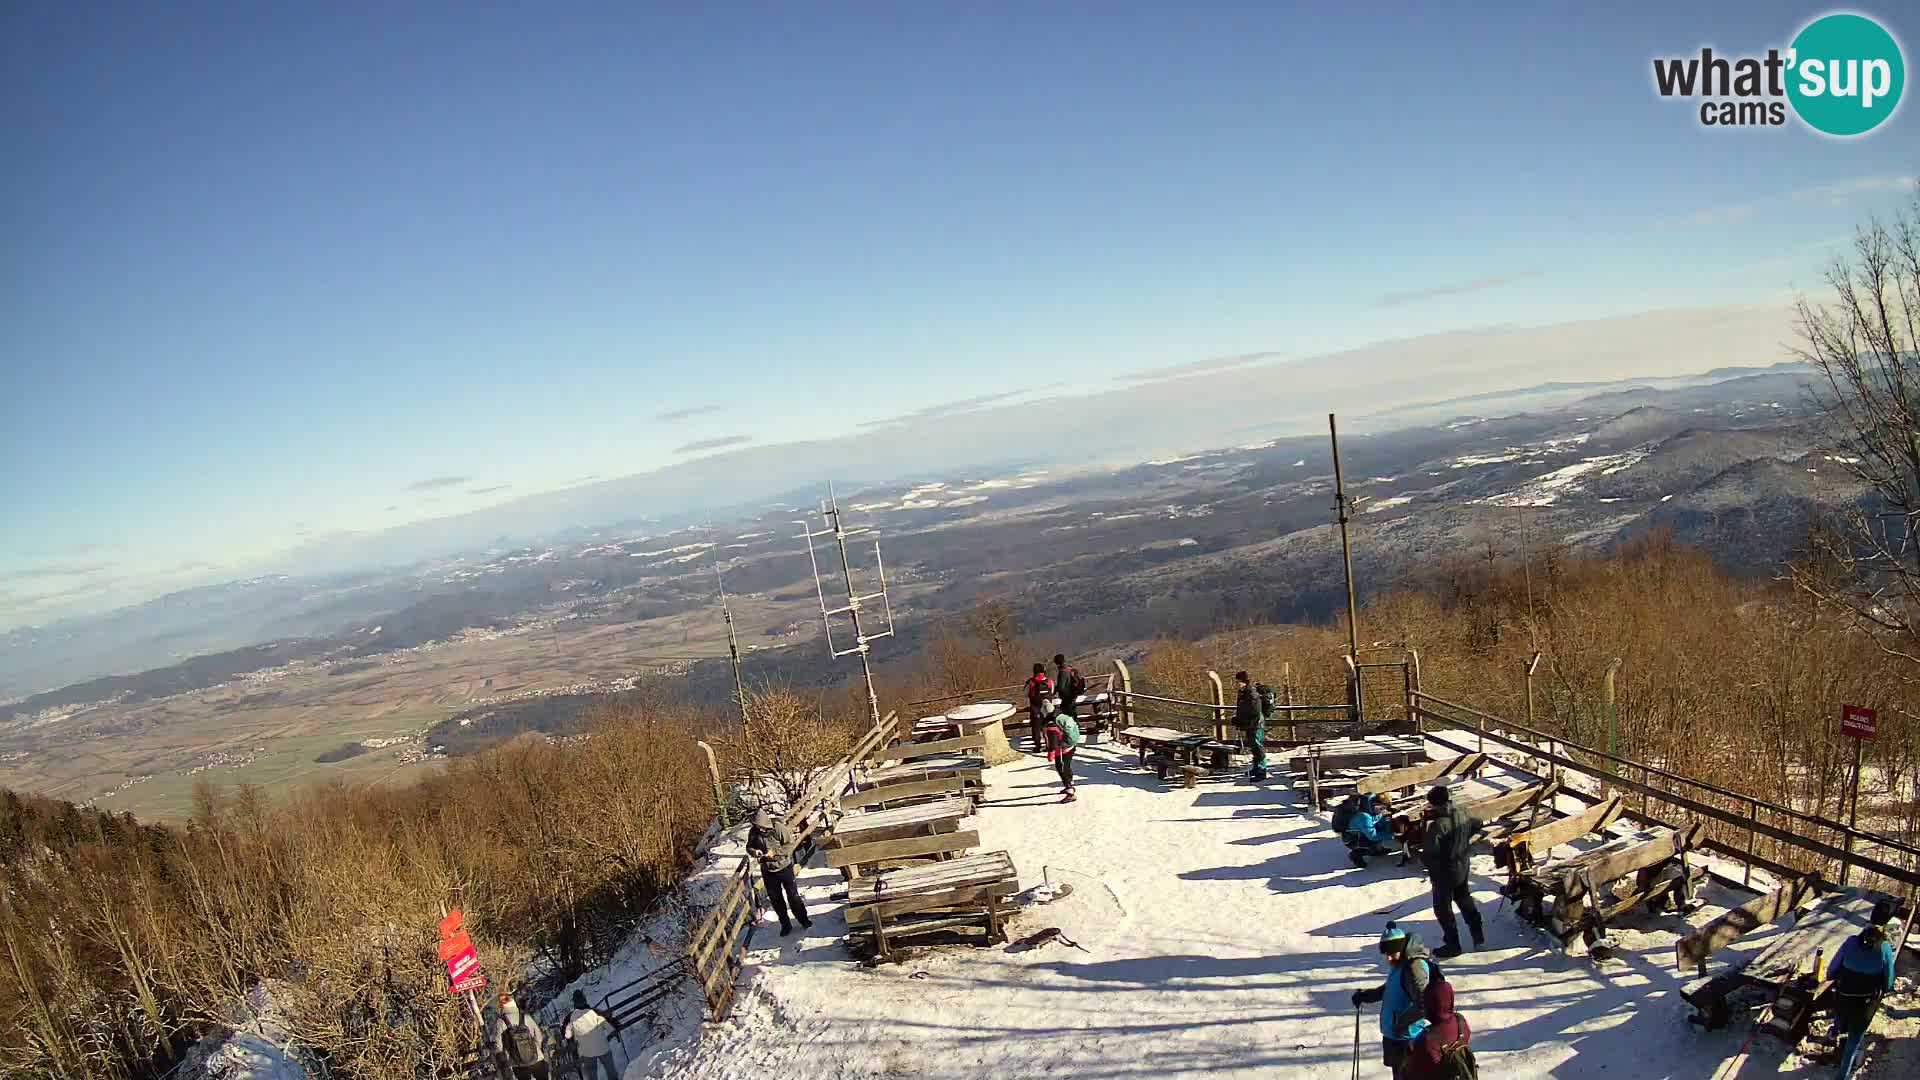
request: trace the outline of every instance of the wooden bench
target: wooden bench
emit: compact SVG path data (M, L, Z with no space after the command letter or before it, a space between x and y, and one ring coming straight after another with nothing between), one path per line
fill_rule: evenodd
M1234 744L1217 741L1208 736L1165 728L1149 727L1133 727L1120 732L1116 736L1121 742L1130 744L1137 749L1140 762L1144 766L1152 757L1157 775L1163 780L1167 779L1170 770L1180 766L1200 767L1203 754L1206 769L1212 771L1230 770L1234 767L1232 758L1238 747Z
M878 960L895 960L895 947L900 939L978 926L982 932L982 944L988 946L1006 940L1002 911L1005 899L1018 891L1017 873L1008 852L997 851L916 867L888 871L850 884L846 915L851 937L866 939Z
M1661 827L1612 839L1590 850L1539 865L1519 875L1513 896L1517 913L1559 940L1563 948L1580 936L1592 947L1601 944L1608 922L1641 905L1657 911L1677 895L1690 899L1697 874L1686 862L1685 853L1695 846L1705 827L1698 822L1676 829Z
M967 789L982 789L984 785L984 767L977 759L959 756L930 759L921 759L864 772L854 777L855 790L954 777L962 779Z
M882 809L920 801L935 800L958 794L966 795L969 790L966 778L956 775L869 786L842 796L839 802L843 811L871 808Z
M1553 813L1553 800L1559 790L1558 781L1547 781L1480 798L1465 798L1462 780L1446 784L1450 792L1450 802L1460 808L1472 819L1490 827L1486 835L1490 838L1505 832L1495 825L1508 815L1524 810L1530 815L1524 828L1532 828L1542 816L1550 817ZM1419 797L1416 805L1392 814L1393 831L1410 853L1418 853L1423 847L1426 834L1432 820L1432 805L1425 797Z
M945 799L893 808L846 814L837 821L824 846L829 849L879 841L957 831L960 821L974 812L972 802L963 796L954 795Z
M1680 940L1675 949L1680 969L1697 968L1702 975L1682 987L1681 996L1693 1010L1687 1019L1710 1030L1726 1027L1735 1008L1765 1008L1767 1030L1790 1045L1799 1041L1830 988L1824 966L1847 939L1866 927L1876 903L1893 898L1861 889L1841 889L1818 895L1826 886L1816 874L1792 879L1778 889L1730 911ZM1775 922L1804 906L1809 909L1750 959L1728 971L1710 977L1705 974L1707 957L1746 933ZM1888 932L1897 956L1904 943L1904 924L1899 914ZM1814 976L1810 982L1801 980L1803 973Z
M830 849L826 855L830 868L843 870L849 880L856 880L877 870L884 864L918 860L946 861L956 855L968 852L979 845L978 831L963 831L872 842Z

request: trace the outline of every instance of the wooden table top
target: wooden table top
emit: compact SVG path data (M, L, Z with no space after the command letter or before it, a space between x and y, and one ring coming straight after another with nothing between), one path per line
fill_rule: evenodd
M957 795L943 800L863 813L850 813L838 821L834 828L834 835L841 838L879 829L933 824L949 820L956 821L972 813L971 799Z
M1009 853L998 851L966 856L958 859L889 871L878 877L858 879L849 886L848 905L855 905L1006 881L1018 877Z

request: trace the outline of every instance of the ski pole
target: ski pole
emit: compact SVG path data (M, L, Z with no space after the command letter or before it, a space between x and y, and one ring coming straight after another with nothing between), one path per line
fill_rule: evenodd
M1359 1080L1360 1074L1359 1060L1360 1056L1360 1045L1362 1025L1362 1014L1360 1008L1356 1005L1355 1012L1355 1030L1352 1066L1352 1074L1353 1080Z

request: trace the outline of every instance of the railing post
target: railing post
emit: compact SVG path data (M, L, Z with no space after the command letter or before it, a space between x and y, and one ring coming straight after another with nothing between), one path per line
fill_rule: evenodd
M1359 671L1355 658L1351 655L1341 657L1345 665L1349 694L1350 717L1352 722L1356 727L1363 722L1364 716L1361 684Z
M1750 886L1753 861L1757 840L1757 831L1755 827L1758 813L1758 804L1756 800L1749 798L1749 838L1746 850L1746 862L1743 877L1743 886Z
M1120 692L1118 704L1121 715L1123 728L1135 726L1135 717L1132 702L1132 684L1129 670L1123 661L1117 658L1113 662L1118 687Z
M1217 672L1210 669L1205 672L1210 684L1214 710L1212 714L1212 735L1215 740L1225 742L1225 724L1223 718L1225 707L1225 693L1222 681Z
M731 829L720 773L714 751L706 741L695 741L705 756L712 786L712 792L715 799L717 816L723 831Z
M1282 703L1288 707L1294 705L1291 663L1283 660L1281 672L1282 686ZM1289 711L1289 742L1298 743L1297 730L1297 723L1293 718L1295 714Z

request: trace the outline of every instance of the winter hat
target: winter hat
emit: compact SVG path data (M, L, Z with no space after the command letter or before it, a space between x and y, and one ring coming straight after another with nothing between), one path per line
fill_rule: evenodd
M1398 927L1397 922L1389 921L1378 942L1378 948L1380 952L1385 953L1396 951L1404 946L1408 936L1406 931Z
M764 808L756 811L752 820L752 824L756 827L762 829L767 829L772 827L773 823L773 818L770 812Z
M1876 926L1884 926L1892 921L1896 912L1895 903L1889 899L1882 899L1875 904L1870 919L1870 924Z
M1429 792L1427 797L1429 802L1435 805L1444 805L1450 801L1450 791L1445 785L1435 785Z

